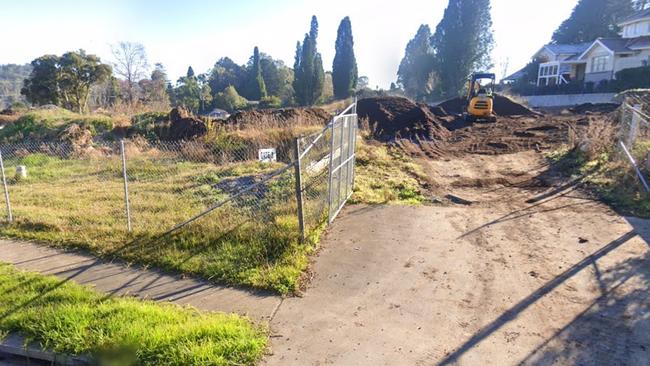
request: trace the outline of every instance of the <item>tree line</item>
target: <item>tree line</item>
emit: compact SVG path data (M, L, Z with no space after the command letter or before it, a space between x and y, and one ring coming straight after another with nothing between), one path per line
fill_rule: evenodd
M173 106L184 105L196 113L205 113L215 108L220 108L232 111L253 106L277 108L283 106L309 106L335 99L350 98L355 92L359 84L358 69L354 52L354 42L350 17L345 17L340 24L335 45L336 53L331 72L325 72L321 55L318 49L318 19L313 15L309 32L297 44L293 68L263 52L256 46L247 63L241 66L228 57L220 58L211 69L198 75L190 65L186 74L174 82L170 81L163 65L158 63L152 69L149 65L144 45L137 43L121 42L112 47L113 61L105 64L96 55L88 54L83 50L68 52L63 55L45 55L32 61L30 75L25 79L21 92L32 105L54 104L78 112L85 112L90 109L145 106L151 109L163 110Z
M408 96L420 101L429 101L456 96L462 88L467 77L473 71L487 70L492 67L491 56L494 45L492 28L490 0L449 0L442 19L433 33L428 25L424 24L420 26L415 36L407 45L404 57L399 66L397 84L390 89L400 89Z
M434 101L457 96L463 88L467 76L474 71L487 71L493 67L490 56L494 46L490 0L450 0L442 19L433 33L428 25L421 25L413 39L407 45L404 57L399 65L397 84L391 86L392 91L401 92L410 97L422 101ZM650 7L650 0L579 0L569 17L553 32L551 43L573 44L591 42L600 37L619 37L618 22L632 13ZM532 60L524 69L526 75L521 82L528 83L537 79L539 60Z

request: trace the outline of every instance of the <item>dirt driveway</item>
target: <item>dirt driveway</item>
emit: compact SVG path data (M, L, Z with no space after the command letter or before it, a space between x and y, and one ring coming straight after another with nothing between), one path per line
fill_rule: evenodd
M381 206L348 208L328 233L313 266L314 279L302 298L290 298L283 301L272 322L272 354L265 359L267 365L422 365L451 364L476 365L650 365L650 221L623 218L577 191L574 185L538 178L547 168L539 154L530 152L492 157L474 155L446 161L430 161L426 163L442 194L448 193L456 203L422 207Z

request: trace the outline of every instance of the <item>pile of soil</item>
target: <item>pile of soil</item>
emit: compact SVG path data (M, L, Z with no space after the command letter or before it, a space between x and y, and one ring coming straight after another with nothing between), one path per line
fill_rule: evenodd
M168 138L174 140L185 140L204 135L207 131L207 127L204 121L196 117L187 109L183 107L178 107L171 110L169 117L170 122Z
M614 112L618 109L620 105L615 103L600 103L598 104L586 103L580 105L569 108L569 111L576 114L601 114Z
M297 124L306 125L325 125L331 120L332 116L324 110L320 108L285 108L281 109L269 109L242 111L237 112L231 115L224 123L231 125L237 125L241 127L248 125L293 125Z
M590 116L547 116L530 110L511 101L500 112L513 115L499 116L496 123L468 123L460 115L449 115L447 107L453 110L453 103L432 107L415 103L405 98L389 97L364 99L358 102L358 113L360 118L367 118L369 126L373 129L374 137L380 141L389 142L412 155L436 158L470 153L492 155L513 153L528 150L542 151L556 148L560 144L567 142L572 131L579 131L598 118L608 118L608 115Z
M494 98L494 111L497 116L509 117L516 116L538 116L541 114L521 104L516 102L509 98L498 94L496 94ZM459 115L465 112L465 99L458 97L440 103L437 107L448 113Z
M430 107L424 104L418 104L408 99L399 97L379 97L359 100L357 106L357 112L360 119L367 119L375 138L385 141L400 139L436 141L446 141L450 136L450 131L442 125L447 122L444 118L448 115L443 109Z

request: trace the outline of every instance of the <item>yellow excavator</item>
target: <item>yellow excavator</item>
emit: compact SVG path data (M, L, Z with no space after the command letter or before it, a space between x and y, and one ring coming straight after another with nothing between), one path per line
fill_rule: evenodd
M496 122L497 120L494 110L494 98L495 74L491 73L473 73L468 77L466 107L466 111L464 115L465 120L471 122Z

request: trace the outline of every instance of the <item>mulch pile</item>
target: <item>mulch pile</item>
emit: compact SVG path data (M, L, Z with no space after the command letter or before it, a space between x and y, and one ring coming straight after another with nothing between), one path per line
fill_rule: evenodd
M540 151L554 148L558 145L567 141L571 130L576 131L590 124L592 118L606 118L608 115L594 116L546 116L504 97L497 98L495 105L502 104L498 109L499 117L496 123L468 123L457 112L457 100L451 100L434 107L415 103L405 98L395 97L361 99L358 103L358 114L361 119L367 119L374 137L378 140L388 142L400 147L412 155L425 155L429 157L439 157L470 153L475 154L504 154L533 149Z

